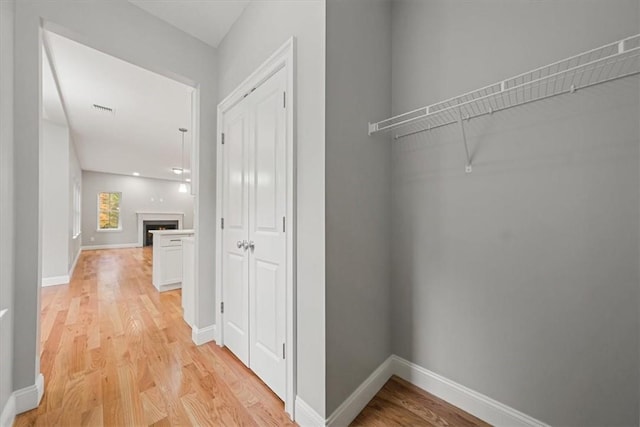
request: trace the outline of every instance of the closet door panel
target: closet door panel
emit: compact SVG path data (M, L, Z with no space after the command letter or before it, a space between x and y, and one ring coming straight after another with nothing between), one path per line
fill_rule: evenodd
M256 346L260 346L260 350L271 355L273 358L277 359L281 357L280 341L278 343L278 336L271 331L277 330L278 322L277 315L279 302L277 296L277 289L279 270L279 266L268 262L260 261L255 263L256 271L256 277L260 278L259 286L256 286L256 316L260 322L257 326L255 332L255 338Z
M249 365L249 270L248 253L246 246L238 244L248 241L248 190L247 179L249 136L249 111L245 103L239 103L225 114L224 123L225 143L223 149L224 156L223 189L223 209L224 227L222 231L223 241L223 257L222 272L224 309L223 318L223 331L225 345L245 364Z
M255 158L254 166L256 171L255 180L255 230L264 233L277 233L278 223L277 219L278 211L278 192L280 188L276 179L278 171L278 147L278 116L273 104L276 100L272 99L266 99L267 106L262 103L257 106L255 129L259 136L259 140L254 140Z
M285 338L286 264L286 245L283 221L286 210L286 120L284 101L286 78L284 71L279 71L254 91L248 99L252 105L249 159L249 236L253 244L249 260L250 284L250 319L251 330L250 339L251 369L278 395L283 399L285 391L286 367L283 356Z

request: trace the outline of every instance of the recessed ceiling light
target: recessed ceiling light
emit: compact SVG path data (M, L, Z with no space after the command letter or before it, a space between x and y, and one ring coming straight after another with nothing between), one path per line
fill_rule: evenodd
M173 168L172 169L173 173L177 175L179 175L183 173L183 170L180 168L175 167Z
M140 176L140 173L136 172L133 172L133 176Z

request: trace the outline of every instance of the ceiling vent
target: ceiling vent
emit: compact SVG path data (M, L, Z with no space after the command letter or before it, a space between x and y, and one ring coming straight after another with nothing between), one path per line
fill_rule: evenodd
M114 114L114 110L112 108L105 106L97 104L93 104L93 108L99 112L103 113Z

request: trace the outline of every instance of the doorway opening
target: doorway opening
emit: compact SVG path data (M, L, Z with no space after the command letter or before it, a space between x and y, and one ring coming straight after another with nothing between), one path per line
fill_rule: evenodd
M171 310L180 310L180 290L173 292L178 297L161 299L151 282L151 247L143 248L146 243L153 244L153 231L167 231L189 227L193 236L191 246L198 246L195 218L199 132L199 89L121 60L61 35L64 31L44 23L41 39L42 59L42 101L40 134L44 151L41 158L43 205L42 256L44 269L55 260L60 266L62 273L42 282L42 286L65 285L39 290L39 298L44 304L38 314L39 338L37 371L45 375L48 394L62 396L65 382L59 378L61 360L69 355L50 346L52 336L63 336L61 343L78 342L77 372L89 371L85 363L97 349L105 349L104 358L115 367L120 353L107 350L104 344L134 342L153 315L162 312L163 304L170 299ZM180 220L153 222L141 229L137 218L154 218L180 216ZM194 262L190 276L196 287L197 250L191 249ZM64 317L52 303L53 299L69 305ZM167 316L157 322L182 322L179 318ZM177 245L172 241L171 251L175 254ZM131 300L122 295L139 295ZM68 300L61 299L64 294L70 295ZM187 128L186 136L179 128ZM178 328L190 328L186 323ZM69 336L69 330L79 337ZM153 333L163 334L160 328ZM46 280L50 274L43 271Z

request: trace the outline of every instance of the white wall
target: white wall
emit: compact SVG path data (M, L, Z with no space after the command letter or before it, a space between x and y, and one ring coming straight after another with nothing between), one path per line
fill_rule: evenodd
M630 78L473 120L466 127L474 162L474 173L465 176L460 130L454 126L394 142L392 182L393 203L392 288L394 353L551 425L635 425L638 421L639 383L638 238L639 216L639 102L636 78ZM500 1L400 0L393 2L393 113L400 113L459 94L638 32L638 2L634 0L572 0L549 2Z
M13 161L13 72L14 14L15 6L14 1L0 1L0 94L0 161L0 311L8 309L7 313L0 319L0 383L0 412L1 414L13 390L12 380L13 362L12 358L13 346L14 290L14 256L13 252L15 223L14 218Z
M326 154L326 355L326 397L327 413L331 414L391 353L389 288L390 274L390 194L391 146L389 136L371 139L367 133L367 121L390 116L391 109L391 2L387 0L327 0Z
M69 148L69 176L68 185L69 197L68 210L69 214L68 233L68 246L69 250L68 261L68 269L71 274L81 250L81 235L77 236L74 236L73 228L74 214L74 187L77 182L82 189L82 171L75 147L74 141L70 141Z
M325 64L324 38L325 24L325 0L295 1L275 1L258 1L250 3L219 46L219 91L221 100L227 95L290 37L295 36L297 40L297 211L297 273L298 335L297 394L321 415L325 415L325 261L325 212L324 201L325 149L324 126L325 104L324 100Z
M21 237L16 244L16 324L21 324L21 334L16 335L14 341L14 387L19 388L33 385L38 371L39 302L41 226L42 215L38 189L42 177L39 170L40 154L40 135L37 126L40 114L40 25L43 20L49 27L65 36L137 65L189 84L197 85L200 90L200 152L198 174L200 202L196 209L195 227L199 236L196 253L198 267L197 280L202 284L198 289L198 304L196 326L202 328L214 323L213 263L207 260L214 259L215 225L215 170L209 166L215 164L216 106L218 101L215 50L123 0L100 0L89 2L36 0L16 3L16 49L14 89L20 96L15 103L15 170L16 190L22 196L16 202L16 229L20 229Z
M42 276L44 282L48 279L67 275L69 270L69 206L70 194L69 190L70 160L69 156L71 141L68 127L43 119L41 123L42 139L42 162L41 171L43 175L42 188L42 207L43 211L42 226Z
M43 285L62 284L67 282L72 273L71 269L80 250L80 237L73 237L73 183L82 179L80 165L75 151L75 147L54 77L55 73L48 60L45 50L43 49L42 58L43 76L42 74L43 97L49 97L49 103L54 106L50 109L43 109L43 117L40 123L42 151L41 170L42 176L41 197L43 213L42 224L42 277Z
M183 229L193 229L194 197L187 193L178 192L179 182L172 181L88 171L82 171L82 246L92 246L122 244L136 244L139 238L138 221L136 212L159 212L184 213ZM122 230L105 232L97 231L97 201L99 192L122 192L120 211Z

